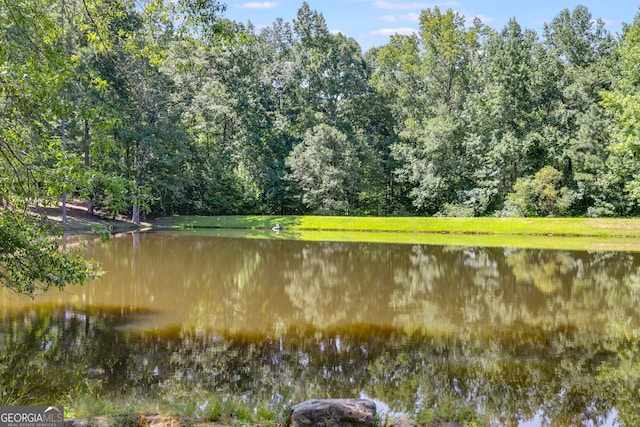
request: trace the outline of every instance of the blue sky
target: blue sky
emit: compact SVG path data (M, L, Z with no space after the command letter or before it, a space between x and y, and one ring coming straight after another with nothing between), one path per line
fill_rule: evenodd
M541 36L543 24L550 21L562 10L566 8L571 10L580 4L588 7L594 18L603 19L607 24L607 28L614 34L621 32L622 23L631 23L639 10L640 0L501 0L457 0L437 2L404 0L307 0L310 6L323 14L330 30L355 38L365 51L372 47L386 44L390 34L406 34L417 29L418 25L417 19L421 10L437 6L443 9L451 8L470 19L477 16L486 24L497 30L501 30L511 17L515 17L521 26L535 30ZM303 0L221 0L228 6L224 16L233 20L243 22L251 21L258 29L271 24L276 18L281 17L289 23L293 20Z

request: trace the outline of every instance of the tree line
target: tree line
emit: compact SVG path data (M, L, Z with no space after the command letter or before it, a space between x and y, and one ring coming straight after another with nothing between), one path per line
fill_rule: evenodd
M224 5L216 0L7 0L0 5L0 218L3 247L0 262L6 266L16 262L11 247L33 244L34 229L14 230L17 222L47 233L27 219L27 206L64 203L68 196L87 200L89 207L130 214L135 223L145 214L293 214L493 216L630 216L640 214L639 109L640 17L625 25L620 35L613 35L583 6L562 10L539 34L511 19L503 29L494 29L476 20L470 25L458 12L436 8L422 10L416 34L392 36L388 44L363 52L354 39L330 32L322 14L303 2L292 23L279 19L264 29L224 18Z

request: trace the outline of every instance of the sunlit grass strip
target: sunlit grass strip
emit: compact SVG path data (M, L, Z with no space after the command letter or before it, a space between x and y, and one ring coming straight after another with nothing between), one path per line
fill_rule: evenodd
M362 231L385 232L484 234L526 235L583 236L606 237L640 237L640 219L580 218L443 218L421 217L353 217L311 216L216 216L209 217L191 216L177 216L163 219L162 225L178 227L254 229L269 229L278 224L285 230Z

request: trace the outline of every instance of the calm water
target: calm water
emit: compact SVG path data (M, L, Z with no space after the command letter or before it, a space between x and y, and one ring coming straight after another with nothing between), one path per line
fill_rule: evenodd
M88 254L100 262L108 275L81 288L71 288L30 301L5 291L0 300L0 399L41 399L68 393L73 384L102 384L95 392L169 397L217 390L255 402L294 403L312 397L371 397L387 405L390 412L402 412L432 408L467 407L488 415L498 425L640 425L640 254L631 252L581 252L502 248L319 242L222 237L206 232L160 232L120 236L105 244L88 244Z

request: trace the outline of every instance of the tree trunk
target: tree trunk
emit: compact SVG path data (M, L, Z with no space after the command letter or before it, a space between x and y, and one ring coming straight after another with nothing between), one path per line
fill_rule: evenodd
M67 212L67 193L63 192L61 197L62 213L62 221L63 225L68 223Z
M67 224L68 221L67 216L67 194L64 190L61 197L62 219L62 224ZM64 118L62 118L61 125L61 143L63 151L66 147L66 122Z
M137 203L133 205L132 222L136 224L140 224L140 207Z
M90 167L90 129L89 122L86 118L84 121L84 134L83 138L84 142L84 164L87 169ZM87 204L87 214L93 216L94 214L93 202L90 195L86 202Z

